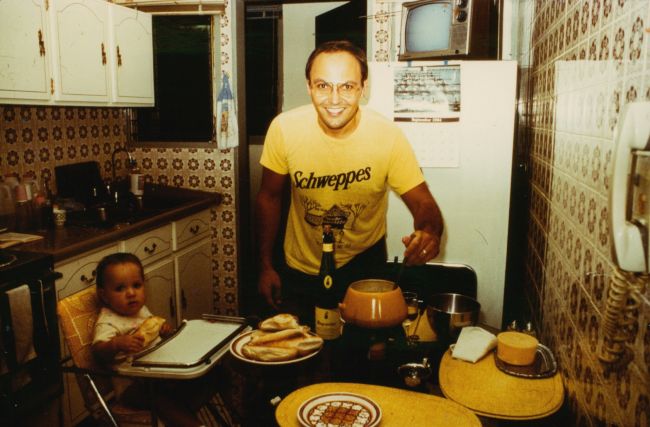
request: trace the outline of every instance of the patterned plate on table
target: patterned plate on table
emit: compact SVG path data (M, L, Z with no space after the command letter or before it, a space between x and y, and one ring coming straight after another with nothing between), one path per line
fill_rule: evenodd
M329 393L316 396L311 398L306 401L299 407L297 415L300 424L305 427L328 427L332 426L343 427L373 427L378 425L381 419L382 414L379 405L370 399L364 396L350 393L342 393Z

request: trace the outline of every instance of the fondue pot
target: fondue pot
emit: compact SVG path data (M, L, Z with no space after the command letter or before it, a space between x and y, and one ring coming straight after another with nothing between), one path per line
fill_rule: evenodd
M349 285L343 300L339 307L342 319L346 322L360 327L373 329L394 327L401 324L407 315L407 308L400 288L396 286L394 282L378 279L367 279L354 282Z

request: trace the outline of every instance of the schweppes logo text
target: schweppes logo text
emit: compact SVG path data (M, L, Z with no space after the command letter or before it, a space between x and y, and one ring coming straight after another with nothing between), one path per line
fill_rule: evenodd
M368 180L371 178L371 167L367 167L365 168L336 174L319 176L315 176L314 172L309 173L309 175L302 171L296 171L294 174L294 178L295 186L300 189L316 189L328 187L333 187L334 192L340 188L346 189L355 182L360 182Z

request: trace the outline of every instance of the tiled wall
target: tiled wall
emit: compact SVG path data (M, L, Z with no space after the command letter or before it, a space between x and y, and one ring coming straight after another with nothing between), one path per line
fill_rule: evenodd
M608 199L614 150L615 129L623 106L629 102L650 100L650 59L649 54L650 2L643 0L533 0L519 2L517 26L520 39L519 60L522 65L520 85L520 122L521 128L519 144L525 144L530 154L531 183L527 267L527 286L528 302L541 332L541 339L553 349L558 357L576 425L647 426L650 422L650 287L646 282L639 309L635 311L631 338L627 341L632 361L619 369L611 369L597 358L603 344L603 322L608 292L612 283L614 264L612 259Z
M119 108L81 107L48 107L0 105L0 170L3 174L14 173L21 177L28 172L49 180L55 191L54 166L87 161L98 161L104 179L111 179L111 154L113 150L126 145L127 110ZM221 205L212 211L213 293L215 313L235 316L238 312L236 185L236 170L234 149L223 151L215 149L153 149L134 149L133 154L144 173L147 181L174 186L221 193L224 197ZM221 19L221 69L232 74L231 7L228 3L225 14ZM126 174L123 153L116 156L116 170L118 177Z

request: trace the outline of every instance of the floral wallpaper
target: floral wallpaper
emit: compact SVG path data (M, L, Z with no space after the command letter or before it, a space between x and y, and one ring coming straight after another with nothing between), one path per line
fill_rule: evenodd
M505 0L513 8L512 29L518 47L513 54L519 65L519 85L517 145L529 167L529 218L526 253L525 309L533 319L541 341L552 349L557 359L566 390L569 416L574 426L646 426L650 424L650 285L647 277L624 276L623 285L637 288L638 304L631 309L629 325L616 330L626 334L624 357L619 365L601 362L608 294L614 290L615 263L612 257L608 199L615 143L614 136L625 103L650 100L650 2L645 0ZM399 2L368 1L370 30L369 51L371 59L378 61L395 60ZM650 161L640 161L637 170L640 183L639 199L636 204L650 218L646 204L650 194Z
M54 172L55 166L88 161L98 161L103 178L110 181L112 175L111 154L115 148L126 146L129 111L124 108L89 107L29 106L0 105L0 169L3 175L14 174L20 177L30 173L39 178L49 181L52 190L56 191ZM233 149L221 151L215 148L139 148L132 151L148 182L221 193L223 197L222 203L212 211L213 294L215 314L238 315L238 301L237 224L235 180L236 176L235 153ZM230 17L233 12L230 2L226 2L226 10L220 20L221 70L233 73ZM116 155L116 173L118 177L127 175L123 155Z

